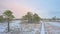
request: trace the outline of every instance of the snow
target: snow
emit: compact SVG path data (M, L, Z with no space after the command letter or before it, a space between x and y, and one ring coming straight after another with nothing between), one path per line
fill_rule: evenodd
M18 29L22 27L21 23L20 25L20 20L16 21L14 21L10 22L10 29L14 30L15 28ZM0 23L0 33L3 32L5 32L7 30L8 24L7 22L3 23ZM30 34L34 34L39 31L40 31L40 29L36 28L33 28L33 31L29 32L29 30L30 29L23 29L24 31L24 33L28 34L29 33ZM41 32L40 34L45 34L45 22L41 21ZM60 27L60 23L54 22L47 22L52 26ZM18 31L20 30L15 30ZM27 30L28 32L26 32ZM19 33L20 33L20 32L19 31Z
M56 22L47 22L52 26L60 27L60 23Z
M7 27L7 23L0 23L0 32L4 32L5 31Z
M42 24L41 29L41 34L45 34L44 22L41 21Z

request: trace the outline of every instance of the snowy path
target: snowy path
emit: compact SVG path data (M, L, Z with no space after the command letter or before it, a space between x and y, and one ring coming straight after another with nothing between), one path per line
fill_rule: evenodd
M41 28L41 33L39 34L45 34L45 31L44 24L41 20L41 25L42 23Z

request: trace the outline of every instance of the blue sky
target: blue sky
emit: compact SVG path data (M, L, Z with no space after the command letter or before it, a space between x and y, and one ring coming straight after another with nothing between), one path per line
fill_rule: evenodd
M26 14L26 12L30 11L34 13L37 13L40 17L45 18L50 18L54 16L59 17L60 17L60 0L0 0L0 14L2 11L2 14L4 10L5 11L7 9L11 10L14 14L16 18L18 18L25 14Z

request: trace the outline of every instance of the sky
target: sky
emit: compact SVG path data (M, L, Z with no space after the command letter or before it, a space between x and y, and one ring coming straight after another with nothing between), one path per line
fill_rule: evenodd
M14 13L13 14L16 18L20 18L28 12L31 12L36 13L42 18L53 18L51 17L55 16L60 18L60 0L0 0L0 15L6 10L10 10Z

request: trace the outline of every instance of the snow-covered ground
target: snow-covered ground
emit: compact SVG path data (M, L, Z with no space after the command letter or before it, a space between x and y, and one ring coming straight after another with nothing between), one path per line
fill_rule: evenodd
M0 34L45 34L46 30L48 33L49 34L49 31L51 31L54 32L56 34L56 32L60 32L60 23L57 22L43 22L44 21L40 22L40 24L20 24L21 23L20 20L12 21L10 22L10 29L11 31L10 32L6 33L7 32L8 23L6 22L5 23L0 23ZM54 31L55 31L55 32ZM51 34L51 33L50 33ZM57 33L58 34L58 33Z
M7 31L8 23L7 22L5 23L0 23L0 34L22 34L22 33L25 34L38 34L36 33L40 32L40 24L19 24L21 23L20 20L18 21L11 21L10 24L10 29L11 31L7 33L6 33Z
M4 22L6 23L0 23L0 32L5 32L6 31L8 26L8 22ZM12 28L18 28L20 24L17 24L21 22L19 21L13 21L11 22L10 23L10 28L14 29Z
M7 23L0 23L0 32L4 32L5 31L7 27Z
M48 22L51 26L60 27L60 23L56 22Z
M46 31L50 34L60 34L60 23L56 22L45 22L45 27Z

